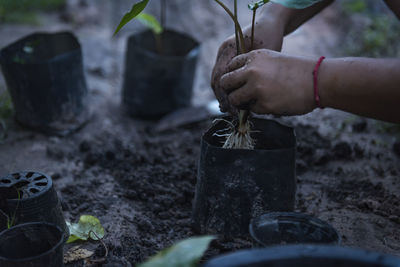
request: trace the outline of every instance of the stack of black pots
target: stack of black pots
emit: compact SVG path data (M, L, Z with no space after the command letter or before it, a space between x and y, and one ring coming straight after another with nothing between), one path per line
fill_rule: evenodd
M49 266L54 267L62 266L63 262L63 246L69 235L69 232L64 219L61 207L60 201L54 188L51 177L41 173L35 172L19 172L0 178L0 232L0 266L9 267L29 266L32 267Z

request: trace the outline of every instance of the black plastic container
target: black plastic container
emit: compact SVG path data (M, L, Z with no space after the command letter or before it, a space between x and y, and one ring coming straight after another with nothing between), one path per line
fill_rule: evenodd
M317 218L305 214L292 212L273 212L271 213L267 213L253 219L250 224L249 230L252 237L256 244L256 246L263 247L282 244L327 244L336 245L340 244L340 238L336 230L329 224Z
M87 121L89 114L87 107L87 88L83 70L81 46L73 34L66 32L58 33L36 33L28 36L0 50L0 64L14 105L16 120L23 125L48 134L64 135L80 127Z
M400 267L400 258L359 249L346 248L337 246L309 245L288 245L263 249L245 250L220 256L207 262L203 267L301 267L376 267Z
M192 217L194 230L200 233L219 234L230 236L248 235L249 223L252 218L269 211L290 211L294 210L296 185L295 178L295 160L296 138L293 129L271 120L257 119L252 119L252 135L256 142L255 150L231 149L222 149L223 138L213 136L216 131L228 127L225 121L219 121L204 134L201 141L201 153L198 171L197 182Z
M0 178L0 209L8 216L8 220L12 221L13 225L29 222L45 222L52 223L60 227L64 232L64 238L67 239L69 235L69 231L66 225L63 215L61 205L53 186L52 180L49 176L36 172L19 172ZM7 217L0 213L0 231L5 229L7 226Z
M63 231L57 226L52 224L40 222L36 222L34 223L28 223L15 226L0 233L0 266L5 267L58 267L63 266L63 246L64 242L63 235Z
M165 30L161 35L161 40L162 48L161 53L156 50L156 41L154 35L151 31L147 31L133 35L129 39L127 45L122 100L126 111L132 116L144 118L158 118L174 110L188 106L191 102L193 82L199 50L199 43L187 35L179 33L169 30Z

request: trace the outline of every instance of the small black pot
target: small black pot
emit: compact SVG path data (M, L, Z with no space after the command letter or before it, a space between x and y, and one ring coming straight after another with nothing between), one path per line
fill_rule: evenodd
M250 224L249 230L251 235L257 246L263 247L282 244L306 244L327 244L336 245L340 244L340 238L336 230L329 224L317 218L305 214L292 212L273 212L271 213L267 213L253 219Z
M28 223L15 226L0 233L0 266L5 267L58 267L63 266L63 244L64 246L63 231L57 226L52 224L41 222L36 222L32 223Z
M122 99L126 111L132 116L146 118L158 118L170 112L183 107L189 106L191 102L193 82L199 50L199 43L187 35L168 30L166 30L161 34L162 54L156 51L156 43L154 35L151 31L147 31L133 35L129 38L127 46Z
M13 225L29 222L45 222L52 223L60 227L64 233L64 239L66 240L69 235L69 231L64 219L60 202L55 191L52 180L49 176L36 172L19 172L0 178L0 209L8 216L9 220L13 220ZM4 230L7 226L7 217L0 213L0 230Z
M82 126L89 116L87 108L87 89L83 69L81 46L73 34L65 32L51 34L45 33L36 33L28 36L0 50L0 62L15 109L16 120L26 126L47 134L64 135Z
M212 259L202 266L205 267L300 267L364 267L400 267L400 258L396 257L363 250L333 246L313 245L287 245L262 249L246 250L228 254Z
M251 219L268 211L290 211L294 209L296 185L295 178L295 160L296 138L293 129L271 120L257 119L252 119L253 129L252 137L256 140L256 146L254 150L233 149L225 149L221 147L224 140L213 135L217 131L228 127L225 121L219 121L204 134L201 141L201 153L198 171L197 182L192 217L194 230L200 233L219 234L230 236L248 235L249 224Z

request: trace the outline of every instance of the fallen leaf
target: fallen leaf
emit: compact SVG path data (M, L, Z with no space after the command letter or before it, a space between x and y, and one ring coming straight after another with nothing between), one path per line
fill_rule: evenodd
M90 257L95 253L93 252L83 248L80 248L80 246L74 246L67 251L64 256L64 264L70 263L76 261L89 258Z
M66 222L70 232L70 236L66 243L71 243L78 240L82 240L86 241L90 238L93 240L98 240L104 238L104 229L101 224L98 218L90 215L82 215L80 218L78 223L74 223Z

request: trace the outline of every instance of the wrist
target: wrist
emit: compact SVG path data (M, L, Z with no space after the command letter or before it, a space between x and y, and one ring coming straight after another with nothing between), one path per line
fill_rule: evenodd
M333 59L325 59L323 63L320 66L318 72L318 90L320 106L323 107L332 107L331 102L333 98L332 93L331 87L334 86L336 79L332 77L332 73L329 69Z
M276 29L280 31L281 31L283 35L286 31L287 26L289 23L291 13L290 9L283 6L282 5L271 2L267 3L262 9L260 13L259 19L257 21L259 24L264 25L271 25Z

